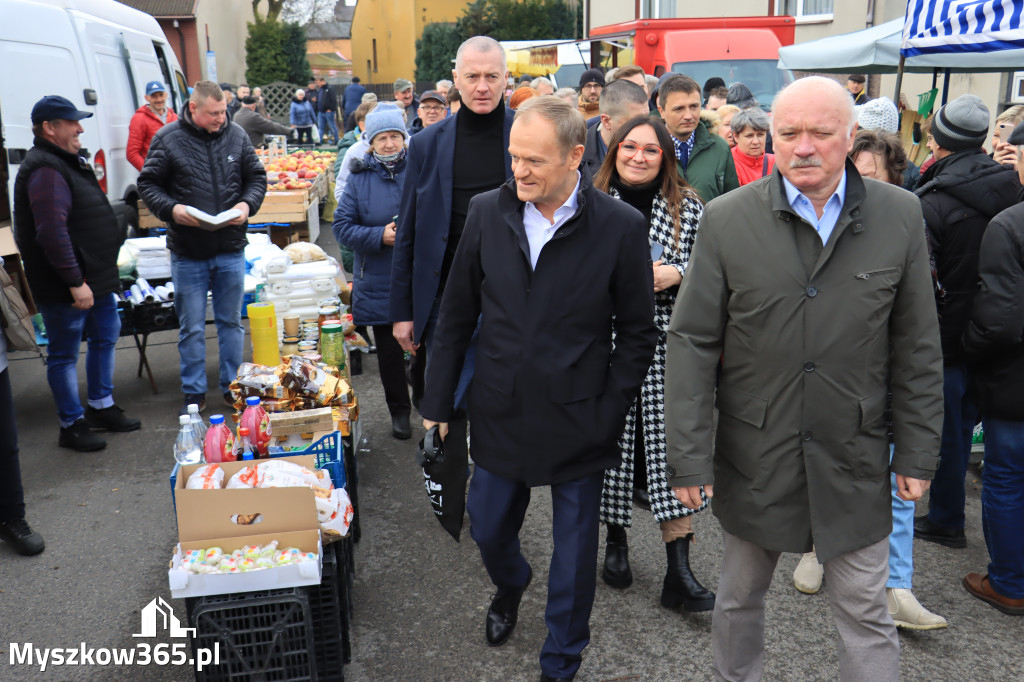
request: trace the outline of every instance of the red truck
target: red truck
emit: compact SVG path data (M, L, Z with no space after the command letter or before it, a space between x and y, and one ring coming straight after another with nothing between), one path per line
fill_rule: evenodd
M634 63L642 67L646 73L660 76L667 71L686 74L702 85L709 77L720 76L729 85L739 81L748 86L761 105L767 107L780 89L793 80L792 72L777 69L779 47L794 44L795 18L788 16L761 17L689 18L644 19L593 28L589 35L592 66L605 69Z

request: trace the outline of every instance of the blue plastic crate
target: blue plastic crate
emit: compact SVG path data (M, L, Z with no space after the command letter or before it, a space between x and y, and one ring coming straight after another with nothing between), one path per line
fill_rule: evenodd
M270 457L279 457L301 455L315 455L315 467L328 471L335 488L348 488L344 457L344 445L340 432L336 431L323 437L301 451L280 451L280 448L272 447ZM173 502L175 495L175 486L180 464L176 463L169 477L170 486ZM254 464L263 460L253 460Z

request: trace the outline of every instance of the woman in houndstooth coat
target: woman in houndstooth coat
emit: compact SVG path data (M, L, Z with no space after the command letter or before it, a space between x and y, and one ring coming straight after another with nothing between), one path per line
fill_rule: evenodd
M594 180L595 187L633 206L647 218L654 262L655 322L661 332L653 359L636 405L631 409L619 441L623 457L620 467L606 470L600 515L608 530L603 578L611 587L624 588L632 584L625 527L631 526L635 468L638 478L646 478L652 513L660 525L667 552L668 567L660 603L693 612L712 610L716 596L697 581L689 566L689 546L694 536L690 517L694 512L679 503L667 482L664 419L664 380L666 356L666 331L703 211L701 200L677 172L673 141L662 121L639 116L625 123L613 136L604 161Z

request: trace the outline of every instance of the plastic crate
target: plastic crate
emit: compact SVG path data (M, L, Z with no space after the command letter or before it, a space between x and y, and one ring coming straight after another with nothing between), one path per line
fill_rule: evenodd
M349 623L346 600L348 589L347 581L343 573L334 547L340 542L323 548L323 567L322 580L319 586L307 588L314 633L315 658L318 680L328 681L344 681L344 664L350 662Z
M185 600L190 624L197 629L192 641L194 656L197 649L219 646L221 663L196 672L197 682L215 682L235 680L269 680L316 681L315 634L307 590L302 587L262 592L208 596Z
M300 451L271 452L270 457L278 457L300 455L315 455L315 467L327 470L336 488L345 488L351 497L351 491L347 490L346 460L341 435L336 431L321 438L305 449ZM180 466L177 462L169 477L170 488L174 500L176 481ZM257 463L264 460L257 459L252 462ZM353 506L355 510L355 503L353 499Z

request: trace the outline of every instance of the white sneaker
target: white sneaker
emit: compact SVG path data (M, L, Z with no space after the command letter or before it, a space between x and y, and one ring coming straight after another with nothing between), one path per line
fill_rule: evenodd
M817 559L813 548L811 552L804 554L793 574L794 586L801 592L807 594L815 594L821 589L823 577L823 568Z
M929 611L920 604L910 589L900 588L886 588L886 595L888 611L897 628L917 630L930 630L943 629L947 627L947 622L944 618Z

